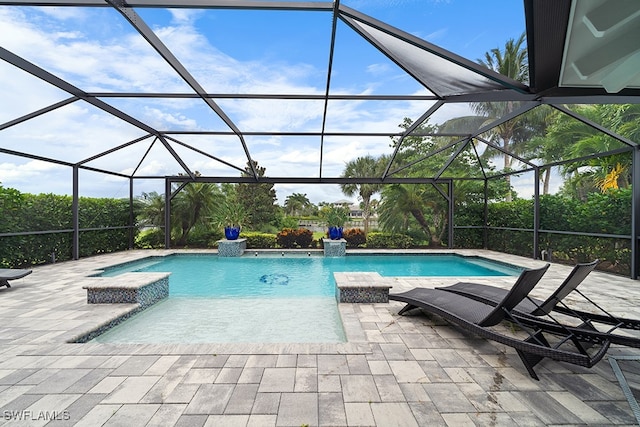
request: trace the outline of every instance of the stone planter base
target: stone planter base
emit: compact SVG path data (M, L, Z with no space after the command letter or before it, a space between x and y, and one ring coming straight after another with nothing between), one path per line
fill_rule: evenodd
M327 239L323 239L324 253L324 257L341 257L346 255L346 239L335 240Z
M389 303L389 289L392 287L388 279L381 276L375 272L339 272L333 274L337 284L336 291L336 298L339 303Z
M157 302L162 299L167 298L169 294L169 273L126 273L116 277L95 279L96 283L83 286L87 291L87 304L107 304L130 303L139 304L141 308L145 308Z
M236 240L230 240L224 239L218 241L218 257L238 257L243 255L246 249L247 238L241 238Z

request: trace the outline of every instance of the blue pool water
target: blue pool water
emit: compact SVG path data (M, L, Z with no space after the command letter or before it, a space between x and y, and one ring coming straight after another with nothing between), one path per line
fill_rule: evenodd
M333 258L320 256L261 256L246 255L236 258L227 258L214 255L183 255L149 259L106 270L101 276L114 276L128 271L145 272L170 272L170 292L172 296L195 297L209 296L224 297L282 297L335 296L334 272L377 272L382 276L494 276L519 275L519 270L478 257L464 257L453 255L443 255L365 256L357 255Z
M494 276L519 275L519 269L477 257L464 257L453 255L416 255L370 256L352 255L334 258L311 255L284 256L248 255L237 258L226 258L215 255L181 255L154 257L104 270L103 276L116 276L125 272L170 272L170 297L95 338L96 342L143 343L289 342L342 342L346 341L335 297L334 272L374 271L383 276Z

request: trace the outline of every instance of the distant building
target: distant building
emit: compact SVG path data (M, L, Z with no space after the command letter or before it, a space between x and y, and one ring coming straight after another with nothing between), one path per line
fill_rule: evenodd
M351 218L355 217L360 218L363 216L363 211L360 207L359 205L353 204L349 206L349 217Z
M332 206L341 207L345 207L349 209L349 219L345 225L348 228L362 228L364 225L362 217L363 217L363 211L358 204L354 204L351 200L344 199L335 201L327 204ZM307 228L313 231L326 231L326 227L322 221L314 220L301 220L298 226ZM378 225L377 216L374 211L370 217L369 226L370 224L371 229L376 229Z
M341 200L335 201L330 204L333 206L338 206L347 207L349 210L349 218L363 218L363 210L361 209L359 204L354 204L352 201L344 199L345 200Z
M332 202L331 205L334 206L350 207L351 206L353 202L350 200L342 199L344 200L340 200Z

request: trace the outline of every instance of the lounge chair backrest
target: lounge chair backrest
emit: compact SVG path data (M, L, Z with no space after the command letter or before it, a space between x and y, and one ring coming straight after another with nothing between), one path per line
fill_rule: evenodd
M555 292L551 295L535 310L530 314L537 316L545 315L550 313L558 303L579 286L591 271L593 271L599 262L597 258L594 262L577 264L561 285L557 288Z
M512 310L517 305L525 299L540 280L551 264L547 264L539 269L527 269L523 270L514 285L504 298L499 302L491 313L485 317L482 321L478 323L481 326L491 326L497 324L505 319L506 314Z

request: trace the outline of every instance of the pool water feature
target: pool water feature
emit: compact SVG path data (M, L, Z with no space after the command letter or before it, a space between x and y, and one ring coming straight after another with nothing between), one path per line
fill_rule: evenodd
M518 275L519 269L477 257L465 257L454 255L353 255L335 258L312 255L305 256L255 255L251 253L239 258L181 254L164 257L152 257L106 269L100 276L116 276L125 272L171 272L169 298L140 313L94 339L94 342L167 343L266 342L342 342L346 341L335 296L334 272L377 272L382 276L495 276Z

